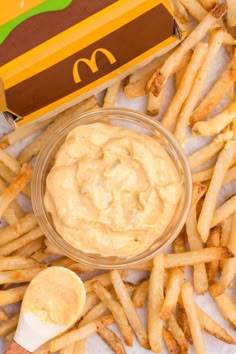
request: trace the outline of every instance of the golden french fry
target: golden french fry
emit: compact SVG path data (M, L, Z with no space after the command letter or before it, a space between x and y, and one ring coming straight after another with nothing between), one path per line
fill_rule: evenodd
M36 268L26 269L16 270L12 270L8 271L0 272L0 284L10 284L19 283L30 282L38 273L42 271L42 267L37 266Z
M196 354L202 354L206 353L205 346L201 329L200 323L198 317L197 309L193 293L193 289L191 283L187 282L186 282L182 285L181 294L185 311L187 316L190 329L193 341L193 344Z
M79 328L80 327L86 324L91 322L96 319L110 312L107 307L104 303L100 301L85 314L79 324Z
M204 38L207 33L214 25L218 20L218 19L222 17L226 11L226 6L223 4L217 4L207 15L201 22L177 48L169 57L165 62L159 71L154 73L147 85L147 90L157 95L161 92L168 78L173 71L176 66L181 62L183 56L187 51L191 49L203 38Z
M210 230L210 232L209 237L207 243L207 247L219 247L220 245L220 241L221 227L218 225ZM219 261L214 261L216 262L207 263L206 266L207 275L209 284L211 285L213 284L217 274L219 266Z
M117 81L114 83L106 89L106 92L104 97L103 108L110 108L115 106L116 100L119 93L119 91L122 85L122 81Z
M142 323L138 314L133 304L128 291L124 283L123 282L119 272L116 270L114 270L110 272L110 274L111 280L117 296L123 308L127 318L130 324L140 343L143 347L148 349L149 347L148 343L147 334Z
M200 3L196 0L180 0L180 1L182 4L192 16L200 22L204 19L203 18L207 15L207 12L204 7L202 7Z
M30 213L18 220L16 224L12 225L10 225L4 229L0 230L0 246L2 246L16 239L22 235L30 231L36 227L37 226L37 222L33 213Z
M0 321L4 321L8 320L9 316L8 318L8 315L4 309L0 308Z
M74 354L74 343L72 344L68 346L67 346L61 350L60 349L60 354Z
M205 192L206 191L206 187L200 184L196 183L193 186L193 195L192 200L191 209L186 221L186 231L188 239L189 246L191 251L195 251L203 249L203 247L201 239L197 229L197 215L196 206L198 202ZM197 294L203 294L207 291L208 287L208 280L206 271L206 267L204 263L200 264L194 265L193 272L193 276L194 288Z
M107 345L111 348L114 353L119 354L125 354L126 352L123 344L119 337L112 331L111 330L107 328L102 328L104 329L99 329L97 332Z
M79 340L81 341L76 341L78 342L74 343L74 353L72 354L85 354L85 346L86 340Z
M41 250L36 251L35 253L31 255L31 258L38 262L39 263L41 263L45 261L49 258L50 254L45 253L45 252L40 249Z
M81 317L84 317L92 308L98 304L100 300L99 300L97 296L94 292L89 292L91 293L86 294L86 300L85 305L81 314Z
M164 89L161 94L158 97L154 96L152 92L148 93L147 108L147 114L150 116L155 116L159 114L161 107L162 101L163 103Z
M140 283L134 291L133 295L132 300L133 303L136 308L141 308L144 306L147 296L149 283L149 279L145 279Z
M228 243L232 227L233 215L233 214L231 215L222 221L221 225L222 229L221 234L220 244L222 247L226 247Z
M161 352L162 348L162 330L163 326L162 321L160 317L160 311L164 298L163 287L164 289L164 259L163 254L158 254L153 260L153 268L151 272L150 277L148 297L148 335L150 346L152 351L157 352Z
M178 236L173 242L173 249L174 253L182 253L186 251L185 239L185 235L182 231Z
M236 329L236 306L232 301L229 296L225 293L222 294L218 296L213 296L213 298L215 301L218 307L218 308L225 319ZM211 288L210 291L211 293Z
M32 168L28 165L24 165L18 175L3 193L0 197L0 216L3 216L4 213L10 204L26 185L32 177Z
M60 350L66 346L69 345L86 338L90 335L97 332L97 330L98 330L107 326L111 324L114 320L112 316L111 315L107 315L95 321L77 329L73 330L70 331L54 339L50 342L49 343L49 348L51 353L56 352Z
M211 167L209 168L195 172L192 173L192 179L193 183L201 183L207 181L212 177L214 169L215 168Z
M19 316L18 312L17 314L16 314L8 319L9 320L3 321L0 325L0 336L4 336L8 334L13 331L17 327Z
M179 88L185 73L186 69L186 67L181 68L183 69L177 71L175 74L175 90L176 92Z
M184 143L186 134L187 126L189 123L189 118L196 106L200 99L203 89L204 89L209 72L212 65L212 62L216 56L222 44L224 32L220 29L213 31L210 37L208 50L203 61L201 66L196 76L192 87L189 94L184 103L180 112L174 132L174 134L178 140L182 143Z
M234 256L233 254L228 248L224 247L209 247L211 248L206 248L199 250L176 254L166 254L164 257L164 262L165 268L169 268L180 267L199 264L204 263L206 263L222 259L226 259L231 258Z
M177 20L178 23L178 21L183 24L188 24L189 20L189 18L188 14L186 10L182 4L179 0L172 0L171 2L173 6L174 10L174 16Z
M167 321L169 331L171 332L178 344L181 350L181 353L183 354L187 354L188 350L188 344L185 336L183 332L179 326L173 314L172 313L170 317Z
M6 148L11 145L13 145L18 142L22 140L43 128L45 128L51 121L51 119L47 120L49 119L38 122L33 123L35 124L29 124L23 127L17 127L15 130L4 136L0 139L0 147L5 149Z
M0 306L3 306L17 302L23 299L24 294L27 288L27 285L23 285L12 289L4 290L0 290Z
M44 145L49 139L56 129L60 126L63 121L72 121L82 113L84 112L98 107L96 98L93 96L71 107L60 113L54 117L55 121L49 125L47 129L36 138L33 142L26 146L26 148L22 150L18 157L18 160L21 165L26 162L28 162L35 156L36 156Z
M223 133L219 135L208 144L198 150L192 154L188 156L188 159L191 169L193 169L203 164L208 161L218 153L224 146L227 141L231 140L233 135L232 132L226 132L228 133Z
M186 313L183 307L183 304L180 304L180 300L177 307L176 318L177 322L187 340L192 344L193 343L191 334L188 322Z
M3 214L3 217L9 225L15 224L20 218L24 216L24 212L23 212L18 204L15 200L13 200ZM0 177L0 194L4 193L4 192L7 188L7 187L3 180Z
M167 286L165 292L165 296L163 304L161 308L160 315L161 319L165 320L169 319L169 318L174 311L177 304L178 299L180 292L184 273L183 273L182 269L176 268L175 268L170 271Z
M198 306L197 307L197 311L200 324L202 329L213 336L214 336L222 341L223 341L229 344L236 344L235 340L216 322L208 315Z
M105 287L111 285L111 282L110 273L106 273L95 276L89 280L85 281L84 286L85 284L86 292L88 293L91 291L93 291L93 283L94 281L98 281L100 283ZM128 271L126 270L120 270L122 278L126 278L128 275Z
M236 256L230 260L225 260L221 274L219 279L217 283L211 286L211 293L213 296L217 296L223 293L230 284L232 280L233 280L236 273ZM236 213L234 213L232 224L232 227L227 245L230 250L236 255L236 236L235 238L236 232Z
M192 130L195 135L206 136L211 136L216 134L222 131L227 125L231 123L236 116L236 101L233 101L228 107L219 114L213 117L207 121L204 121L196 122L193 126Z
M11 252L11 256L17 256L28 257L32 257L34 253L41 249L43 245L43 241L44 237L41 237L18 249L12 253Z
M45 242L45 247L44 252L46 253L59 255L64 256L64 255L63 251L53 244L47 239L45 239L44 244Z
M227 5L228 9L227 14L227 22L229 27L233 27L236 26L236 5L234 0L226 0Z
M230 183L236 179L236 166L233 167L227 171L226 175L223 182L223 185L225 185L229 183Z
M17 270L31 268L39 266L39 264L33 260L29 258L19 256L3 257L0 256L0 270L1 272L10 270Z
M224 220L231 215L236 212L236 196L234 196L229 199L223 204L215 210L212 220L211 225L211 227L213 227L220 223Z
M172 131L175 126L178 115L183 104L189 93L194 82L195 77L198 71L207 52L208 45L205 43L198 43L194 51L190 61L186 69L179 87L166 112L162 120L162 124L166 127Z
M212 225L212 221L216 205L217 199L227 171L228 170L233 157L236 152L236 143L233 141L231 142L227 142L224 148L220 153L216 163L214 169L213 175L208 189L205 197L200 215L198 221L197 227L203 241L206 242L208 238L209 234L210 227L217 225Z
M7 182L7 183L11 183L13 181L16 176L17 175L13 172L6 166L0 161L0 177L4 179L3 180ZM28 184L22 189L22 193L27 197L30 199L31 197L31 189L30 184Z
M163 338L168 351L169 351L169 353L177 354L181 354L181 350L178 343L174 337L171 332L164 327L163 328Z
M191 116L190 119L190 124L192 125L197 122L205 119L216 105L220 102L227 93L229 91L230 87L232 87L236 79L236 70L232 71L232 64L230 63L212 87L205 97L194 111Z
M20 237L5 245L0 248L0 255L4 255L5 256L9 255L18 249L41 237L44 235L39 227L36 227L36 228L32 230Z
M111 312L115 320L118 325L125 342L128 346L132 346L133 338L132 330L130 326L129 325L126 315L123 309L120 304L116 301L114 299L108 290L100 283L98 281L94 281L93 284L93 289L98 297L107 307Z
M18 161L12 156L4 150L0 148L0 161L12 171L13 173L18 174L19 174L20 170L20 165Z

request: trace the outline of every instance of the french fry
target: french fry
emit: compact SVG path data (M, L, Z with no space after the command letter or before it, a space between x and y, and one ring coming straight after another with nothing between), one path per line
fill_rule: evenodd
M188 350L188 344L185 336L183 332L179 326L173 314L171 314L171 315L167 321L169 331L171 332L178 344L181 350L181 353L183 354L187 354Z
M122 82L120 81L116 81L110 86L106 89L106 92L104 98L103 104L103 108L110 108L115 106L116 100L120 89L122 85Z
M147 105L147 114L150 116L155 116L159 114L161 106L163 99L164 93L164 89L161 94L157 97L152 94L152 92L148 93L148 95L147 100L148 98Z
M104 329L99 329L97 332L104 341L111 349L114 353L119 354L125 354L126 352L123 344L119 337L112 331L111 330L107 328L102 328Z
M60 354L74 354L74 343L72 344L68 346L67 346L61 350L60 349Z
M162 332L163 326L162 321L160 317L160 311L164 298L163 288L164 286L164 259L163 254L158 254L153 260L153 268L150 275L150 279L148 297L148 335L150 346L152 351L157 352L161 352L162 348Z
M19 317L19 315L18 313L8 319L7 321L3 321L0 325L0 336L4 336L8 334L14 330L17 326L18 321Z
M179 88L181 83L186 70L186 67L181 68L183 69L177 71L175 74L175 90L176 92Z
M177 20L177 22L181 22L180 23L185 25L188 24L189 20L189 18L188 14L186 10L182 4L179 0L172 0L171 2L173 6L174 10L174 16Z
M218 296L213 296L213 298L216 303L218 307L218 308L225 319L236 329L236 306L232 301L229 296L225 293L222 294ZM211 293L211 288L210 291Z
M228 9L227 14L227 22L229 27L233 27L236 26L236 5L234 0L226 0L227 5Z
M202 334L200 323L198 317L197 309L193 293L193 289L190 282L186 282L182 285L181 294L184 306L184 308L186 312L191 333L193 341L193 344L196 354L201 354L206 353L205 345Z
M210 231L209 237L207 243L207 247L219 247L220 245L220 239L221 227L219 226L213 227ZM214 261L216 262L207 263L206 266L207 275L209 284L211 285L213 284L217 274L219 267L219 261Z
M85 285L86 292L88 293L91 291L93 291L93 283L94 281L98 281L100 283L104 286L106 287L112 284L111 283L110 273L106 273L95 276L89 280L85 281L84 285ZM120 270L122 278L126 278L128 275L128 274L127 270Z
M148 343L147 334L142 323L136 310L133 304L128 291L124 283L123 282L119 272L116 270L114 270L110 272L110 274L111 280L117 296L123 308L127 318L142 347L148 349L149 347Z
M133 340L133 336L131 327L130 327L124 311L120 304L116 301L113 298L109 291L105 289L103 285L97 281L96 280L93 284L93 288L95 292L98 297L107 307L111 312L115 320L118 325L125 342L128 346L132 346Z
M181 62L183 56L187 51L191 49L199 42L204 38L207 33L216 23L224 14L226 11L226 6L223 4L217 4L207 15L201 22L177 48L168 58L163 65L160 70L154 73L150 79L147 84L147 91L157 95L160 93L170 75L174 70L177 65Z
M180 112L174 132L174 134L178 140L183 144L185 140L187 126L189 123L189 118L199 101L203 90L204 89L209 72L212 65L212 62L216 56L222 44L223 40L224 33L221 29L213 31L210 37L208 50L204 60L195 78L193 85L189 94L184 103Z
M35 124L29 124L23 127L17 127L15 130L4 136L0 139L0 147L4 149L11 145L13 145L18 142L22 140L36 132L43 128L45 128L50 122L51 124L51 119L47 120L49 119L38 122L33 123Z
M13 200L3 214L3 217L9 225L15 224L20 218L24 216L24 212L23 212L18 204L15 200ZM0 177L0 194L2 194L6 189L7 188L6 185L2 179Z
M19 174L20 172L20 165L18 161L12 156L4 150L0 148L0 161L7 167L15 174Z
M81 341L76 341L78 342L74 343L74 353L72 354L85 354L85 346L86 340L79 340Z
M28 257L32 257L34 253L41 249L43 245L43 241L44 237L39 238L31 242L25 246L22 247L18 249L11 254L11 256L17 256Z
M228 243L231 231L233 219L233 214L227 218L222 221L221 226L222 230L221 235L220 244L222 247L226 247Z
M197 305L197 311L200 324L202 329L213 336L214 336L222 341L223 341L229 344L236 344L235 340L216 322L208 315Z
M95 321L77 329L72 330L54 339L50 342L49 343L49 349L51 353L56 352L60 350L66 346L69 345L86 338L90 335L97 332L98 329L104 328L111 324L114 320L112 316L111 315L107 315Z
M208 45L204 43L198 43L194 51L190 61L186 69L179 87L166 112L162 120L162 124L172 131L175 126L178 115L183 104L189 93L194 82L195 77L198 71L207 52Z
M193 125L192 132L193 130L194 135L207 136L211 136L221 132L227 125L231 123L236 116L236 101L233 101L228 107L219 114L215 116L207 121L203 121L197 122Z
M5 245L0 248L0 255L6 256L9 255L18 249L41 237L44 235L39 227L36 227L36 228L32 230L20 237Z
M8 318L8 315L4 309L0 308L0 321L4 321L8 320L9 316Z
M187 266L210 262L222 259L226 259L231 258L234 256L233 254L228 248L224 247L209 247L211 248L206 248L196 251L192 251L183 253L175 254L166 254L164 257L164 264L166 269L170 268Z
M212 225L212 221L216 205L217 199L227 171L228 170L233 157L236 152L236 143L231 141L226 144L224 148L220 153L216 163L211 181L205 197L200 215L198 221L197 227L203 241L206 242L208 238L209 234L210 227L217 225Z
M200 183L205 182L211 179L211 178L213 174L214 169L215 168L211 167L209 168L195 172L192 173L192 182L195 183Z
M188 159L191 169L193 169L203 164L208 161L218 153L224 146L227 141L231 140L232 136L233 136L232 132L226 132L228 133L223 133L218 136L209 143L192 154L188 156Z
M235 257L230 260L226 260L224 263L222 271L219 279L217 283L211 286L211 293L213 296L217 296L223 293L229 285L233 279L236 273L236 213L234 213L232 224L232 228L230 234L229 240L227 245L231 251L235 254Z
M26 269L16 270L12 270L8 271L0 272L0 284L10 284L19 283L30 282L36 275L42 271L42 267L41 269L38 265L36 268Z
M235 69L233 72L231 62L212 87L205 97L193 112L190 118L190 124L192 125L197 122L203 120L209 115L212 110L223 98L227 93L229 90L233 85L236 79L236 73ZM236 61L236 56L235 59Z
M227 171L225 178L224 177L223 185L225 185L232 182L236 179L236 166L233 167Z
M101 302L99 302L85 314L79 324L80 327L86 324L91 322L96 319L110 312L107 307L104 303L100 301Z
M176 319L179 326L184 334L184 335L188 341L192 344L193 342L189 326L186 313L181 300L181 301L178 302L177 310L176 315ZM180 300L181 296L179 299Z
M24 269L31 268L39 266L39 264L33 260L29 258L18 256L12 256L10 257L0 257L0 272L7 271Z
M181 286L183 278L183 272L181 269L177 268L176 269L172 269L169 274L169 277L165 293L165 296L163 304L161 308L160 315L161 319L165 320L169 319L169 318L174 311L177 303L181 288Z
M18 157L18 160L21 166L24 162L29 162L33 157L37 155L46 142L48 141L50 137L60 125L64 121L72 121L82 113L84 112L98 107L96 98L93 96L71 107L60 113L55 117L55 121L49 125L47 129L43 132L31 143L22 150Z
M0 306L3 306L17 302L23 299L25 291L26 291L27 287L27 285L23 285L12 289L4 290L0 290Z
M190 212L187 218L186 223L186 231L188 239L189 246L191 251L195 251L203 249L203 247L201 239L197 229L197 215L196 206L198 202L205 192L206 191L206 187L200 184L196 183L193 186L193 194L191 207ZM206 267L204 263L193 266L193 278L194 288L197 294L203 294L207 291L208 287L208 280L206 271Z
M171 332L164 327L163 328L163 338L168 351L169 351L169 353L177 354L181 354L181 350L178 344L178 343L174 337Z
M50 254L45 253L44 251L40 249L41 250L36 251L35 253L31 255L31 258L38 262L39 263L41 263L45 261L49 258Z
M15 176L16 176L14 172L13 172L6 166L0 161L0 176L5 182L10 183L14 180ZM23 194L30 199L31 197L31 191L30 186L31 185L27 184L22 191Z
M63 251L53 244L47 239L45 239L44 244L45 242L45 247L44 252L50 254L54 254L64 256L64 255Z
M18 220L16 224L7 226L5 229L0 230L0 246L2 246L16 239L22 235L30 231L36 227L37 226L37 222L33 213L30 213Z
M200 3L196 0L180 0L180 1L182 4L193 17L200 22L204 19L203 18L207 15L207 12L204 7L202 7Z
M212 220L211 225L211 227L213 227L220 223L224 220L231 215L236 212L236 196L233 196L224 203L219 207L215 210Z
M133 303L136 308L141 308L144 306L147 296L149 283L149 279L145 279L140 283L134 291L133 295L132 300Z
M98 304L100 300L99 300L97 296L94 292L89 292L91 293L86 294L86 300L85 305L81 314L81 317L84 317L92 308Z
M200 2L204 8L208 11L214 7L217 2L217 0L200 0Z
M182 253L186 251L185 239L185 235L182 231L178 236L173 242L173 249L174 253Z
M0 197L0 216L3 216L4 213L10 204L26 185L32 177L32 168L28 165L24 165L18 175Z

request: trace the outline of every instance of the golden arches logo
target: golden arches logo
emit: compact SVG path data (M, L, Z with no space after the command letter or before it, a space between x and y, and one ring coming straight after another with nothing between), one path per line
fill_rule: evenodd
M114 64L116 61L115 57L113 55L109 50L102 48L97 48L92 54L91 59L83 58L78 59L74 64L73 69L73 75L75 83L78 83L82 81L80 76L78 67L80 62L82 62L84 63L91 69L92 73L96 73L99 70L98 67L96 60L96 56L98 52L103 53L107 58L110 63L110 64Z

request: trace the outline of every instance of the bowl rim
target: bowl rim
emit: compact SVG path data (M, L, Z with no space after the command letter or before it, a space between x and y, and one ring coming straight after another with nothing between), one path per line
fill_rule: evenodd
M44 146L39 153L35 163L31 186L32 198L32 207L37 221L45 236L66 256L86 266L98 269L119 269L136 266L142 262L150 260L156 255L164 250L177 236L181 231L187 218L190 208L192 196L192 176L190 166L187 158L181 145L170 131L169 131L157 121L152 119L145 114L132 109L122 108L100 108L85 112L80 114L75 118L70 121L66 121L60 124L55 130L49 141ZM43 209L43 197L40 192L40 182L42 178L43 171L42 166L50 157L50 153L56 146L60 138L65 138L71 130L80 125L87 124L92 124L88 120L94 121L94 116L103 115L119 115L119 119L123 119L127 122L127 118L135 123L139 123L139 119L155 129L164 136L176 153L181 164L185 180L185 201L181 218L170 236L159 248L152 250L148 254L141 258L137 255L133 257L121 259L114 264L114 259L106 257L96 256L97 258L93 259L85 253L76 249L63 239L58 242L58 239L62 238L52 226L48 224L45 211ZM58 236L56 240L51 233ZM80 253L78 257L74 255ZM113 117L114 122L117 119ZM74 254L71 254L72 249ZM63 246L60 242L64 244Z

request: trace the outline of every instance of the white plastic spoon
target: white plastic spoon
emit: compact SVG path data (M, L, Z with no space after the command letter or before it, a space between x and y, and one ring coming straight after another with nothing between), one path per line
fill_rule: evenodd
M23 299L18 326L13 341L5 354L21 354L30 353L34 351L49 340L63 332L77 321L81 314L85 303L86 295L85 289L83 284L79 277L74 272L62 267L51 267L42 271L32 280L27 289Z

